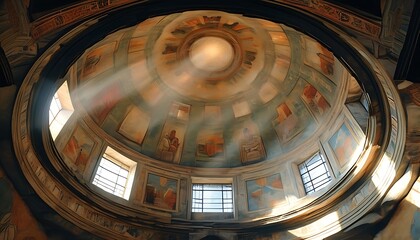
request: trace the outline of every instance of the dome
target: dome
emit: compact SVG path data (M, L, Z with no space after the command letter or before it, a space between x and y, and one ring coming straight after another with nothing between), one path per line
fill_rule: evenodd
M22 153L18 157L26 176L45 201L67 219L75 219L76 224L85 229L100 228L102 237L117 238L122 234L128 238L135 238L145 229L162 230L181 235L188 231L235 231L247 234L264 229L290 229L287 234L308 238L327 237L332 223L336 232L354 223L348 219L367 212L363 205L374 206L391 182L392 169L399 164L386 164L398 158L404 143L397 141L405 127L399 101L386 73L368 53L352 39L331 26L325 26L286 7L282 16L270 14L243 14L240 10L191 8L166 11L155 14L139 15L135 10L141 11L140 4L131 10L123 9L77 26L52 44L36 62L23 83L15 109L15 147ZM36 118L36 109L41 109L42 117Z
M355 85L354 94L361 96L362 91L357 82L329 50L313 38L284 25L265 20L217 11L192 11L148 19L134 26L111 34L88 49L71 68L76 79L69 79L68 84L76 110L88 115L92 120L85 123L97 134L109 140L110 145L147 159L200 168L214 167L233 168L264 161L286 161L299 146L318 139L325 128L329 128L344 107L349 84ZM125 41L127 46L121 49Z

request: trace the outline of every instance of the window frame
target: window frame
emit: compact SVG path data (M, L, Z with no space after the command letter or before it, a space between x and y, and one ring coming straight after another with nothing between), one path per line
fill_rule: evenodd
M49 130L51 136L54 141L58 136L63 128L69 120L73 114L74 110L70 97L70 92L68 86L68 82L66 79L54 93L49 106L48 123ZM51 109L58 109L56 112ZM56 106L54 107L52 108L52 106Z
M236 194L236 185L233 178L231 177L220 178L214 177L191 177L189 201L190 201L189 214L190 212L189 218L193 220L208 221L214 221L231 219L236 219L237 213L237 207L235 201L236 197L235 192ZM193 212L193 184L207 184L212 185L210 184L223 185L231 185L232 207L232 212Z
M129 200L131 194L136 171L137 167L137 162L134 161L126 157L111 147L107 146L105 150L98 160L95 168L91 175L90 184L96 189L100 189L100 193L105 193L109 196L115 197L118 199L122 199ZM105 189L99 185L94 183L99 172L102 167L106 171L113 172L110 170L100 165L104 159L117 166L121 169L128 171L123 192L122 194L115 194L115 191L112 192ZM117 175L117 179L113 182L116 186L118 184L118 180L120 175ZM107 179L102 176L104 179ZM108 179L108 181L112 181Z
M325 188L332 182L334 178L334 174L332 170L331 172L330 166L328 160L321 151L318 151L310 157L303 161L297 164L297 169L299 174L303 189L305 195L310 195L320 191L321 190ZM326 171L313 179L312 178L309 172L317 168L322 165L323 165ZM329 180L319 186L315 187L313 181L318 178L323 176L326 174L329 176L326 179ZM316 157L319 156L320 160L318 160L310 165L306 165L307 162L309 162ZM303 176L304 174L308 174L310 180L306 182L305 181ZM302 173L301 168L301 167L304 163L305 164L306 172ZM306 186L307 183L311 183L311 185L312 189L310 191ZM312 164L317 164L317 166L313 167L309 170L308 171L308 166L314 165ZM320 161L321 159L321 163L316 163ZM321 182L325 180L325 179L322 179Z
M194 213L234 213L234 207L233 184L231 183L192 183L191 211ZM221 192L221 198L211 198L205 197L205 192ZM206 207L205 204L210 205L216 204L221 205L221 208L214 208ZM213 186L221 186L221 189L217 189L205 188L205 186ZM206 200L213 200L215 199L219 200L214 203L206 203ZM201 193L201 197L195 198L195 192ZM230 193L230 198L228 197L225 198L225 193ZM222 211L205 211L210 209L218 210ZM201 189L195 189L195 186L201 186ZM226 189L224 188L230 185L230 189ZM201 211L193 211L196 209L201 209ZM200 207L195 207L196 202ZM232 207L225 207L225 205L229 205ZM225 211L225 209L229 209L232 211ZM225 202L225 200L230 200L229 202ZM200 203L195 201L202 201Z
M119 162L115 161L112 160L104 156L103 156L99 162L99 164L93 178L92 184L116 196L123 198L128 183L129 167ZM112 181L106 178L106 176L102 175L102 170L105 171L110 172L114 175L116 176L116 180ZM106 161L118 167L118 173L102 165L104 165L108 163L103 163ZM124 186L119 183L120 179L125 179L124 182ZM124 176L120 174L122 170L126 172L126 176ZM120 193L116 193L119 192L118 187L122 187L122 192ZM110 184L106 182L110 182L112 184ZM107 189L109 190L105 190L105 188Z

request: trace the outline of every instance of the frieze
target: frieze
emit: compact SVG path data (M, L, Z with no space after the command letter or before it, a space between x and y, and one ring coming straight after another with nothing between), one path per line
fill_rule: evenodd
M60 11L54 12L43 18L36 20L33 24L30 32L33 39L36 40L60 28L81 20L92 15L104 12L122 5L130 3L135 2L135 0L122 0L106 1L99 0L95 1L86 1L83 3L75 5Z
M335 23L340 23L340 24L350 28L370 37L375 38L379 38L381 29L381 24L375 21L364 18L358 16L352 12L339 7L321 0L275 0L278 2L297 7L315 14L327 19Z
M72 6L66 9L55 12L43 18L36 20L33 24L30 32L33 39L36 40L60 28L88 17L127 4L134 2L134 0L117 0L104 3L104 1L99 0L95 1L87 1L83 3ZM285 0L277 0L277 1L309 11L334 22L338 22L343 25L373 38L379 38L381 29L381 24L377 22L359 16L349 11L329 3L322 1Z

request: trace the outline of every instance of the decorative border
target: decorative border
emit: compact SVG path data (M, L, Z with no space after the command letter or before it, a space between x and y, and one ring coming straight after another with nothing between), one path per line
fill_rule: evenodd
M338 23L345 26L357 31L363 34L376 39L380 37L380 33L382 27L380 22L374 21L357 15L351 11L348 10L322 0L311 1L295 0L275 0L276 2L280 2L289 5L294 6L320 16L331 21L336 24Z
M100 13L117 8L117 7L137 2L136 0L115 0L111 2L107 1L101 1L89 0L82 3L73 5L69 7L52 13L35 21L32 25L30 32L33 39L36 40L58 29ZM361 17L350 11L327 2L321 0L313 1L285 0L276 0L275 2L283 3L292 6L297 7L303 10L313 13L329 20L335 23L339 23L343 25L375 39L379 38L382 26L376 21L363 17Z
M33 39L36 40L58 29L76 22L87 18L96 14L103 13L106 11L131 3L138 2L135 0L124 0L102 1L89 0L82 3L74 5L69 7L52 13L44 17L37 20L33 23L31 28L30 33Z

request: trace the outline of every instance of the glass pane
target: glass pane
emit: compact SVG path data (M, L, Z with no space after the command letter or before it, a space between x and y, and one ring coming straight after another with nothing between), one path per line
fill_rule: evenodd
M204 190L222 190L222 185L210 184L205 184L207 185L203 185Z
M127 179L122 177L119 177L117 183L118 185L125 186L126 185Z
M94 179L93 184L101 188L106 191L118 196L122 197L124 195L125 187L127 182L128 170L123 168L111 161L105 158L102 158L98 168Z
M232 186L224 184L194 184L193 188L192 211L195 212L232 212L233 205L232 200ZM198 190L202 188L204 190Z
M56 101L53 100L51 103L50 108L50 110L54 116L55 117L58 113L60 111L60 107L57 105Z
M203 198L222 198L222 192L216 191L204 191L203 194Z
M221 199L219 198L205 198L204 200L203 198L203 203L206 204L208 204L221 203Z
M232 192L230 191L224 191L223 194L223 198L232 198Z
M120 170L119 175L126 178L128 177L128 173L129 173L126 169L120 168Z
M233 208L233 206L230 202L230 204L226 204L225 202L224 207L225 208Z
M327 185L331 180L326 164L320 153L318 153L303 163L299 165L302 181L304 185L306 194L308 193L316 191Z

